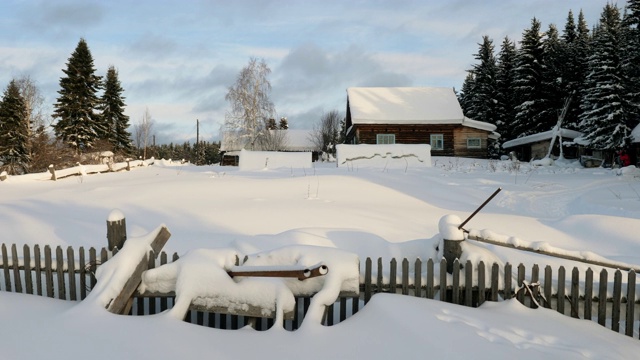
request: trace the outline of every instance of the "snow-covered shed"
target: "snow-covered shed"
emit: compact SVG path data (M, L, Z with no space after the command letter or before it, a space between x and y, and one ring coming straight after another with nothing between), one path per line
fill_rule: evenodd
M544 158L548 153L551 140L554 135L554 130L550 130L543 132L534 134L518 138L504 142L502 146L506 150L515 152L519 159L527 161L531 160ZM582 137L583 133L570 129L560 128L558 134L562 139L562 153L565 158L577 158L579 154L579 145L575 140ZM559 146L560 141L557 138L554 144L554 148L551 155L559 156L560 151Z
M314 161L318 158L315 146L311 140L311 130L297 129L279 130L269 130L269 135L258 141L254 146L252 150L259 151L273 151L296 152L312 152L312 157ZM231 132L224 132L222 138L220 149L222 157L222 165L238 165L240 152L243 149L248 149L247 143L248 139Z
M495 125L485 122L473 120L464 116L457 98L452 88L436 87L352 87L347 89L347 97L346 124L347 128L346 143L354 144L430 144L433 156L455 156L483 158L487 157L487 148L489 141L499 138Z

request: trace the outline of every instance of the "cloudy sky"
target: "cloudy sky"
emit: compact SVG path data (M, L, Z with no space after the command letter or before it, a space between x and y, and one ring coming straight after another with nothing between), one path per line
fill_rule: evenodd
M0 5L0 87L4 90L11 79L26 76L35 80L50 108L55 103L62 71L81 37L86 40L92 53L97 74L103 76L110 65L117 67L126 99L126 112L132 124L139 123L147 107L153 119L158 142L194 141L196 136L196 118L200 120L201 140L216 141L229 104L225 100L225 94L250 57L263 58L271 69L272 99L279 117L287 117L291 128L310 129L324 112L335 110L344 112L346 105L346 88L354 86L439 86L460 88L483 36L488 34L498 49L505 35L517 42L535 15L542 23L545 30L551 22L563 29L569 9L576 15L582 10L590 28L595 24L608 0L370 0L226 0L41 0L1 0ZM627 1L621 0L616 3L621 9Z

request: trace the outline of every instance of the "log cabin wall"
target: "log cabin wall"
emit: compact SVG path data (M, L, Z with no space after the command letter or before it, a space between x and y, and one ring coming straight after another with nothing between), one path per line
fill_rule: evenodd
M440 150L432 148L431 153L432 156L454 156L480 158L487 158L487 142L488 132L481 130L462 126L455 124L435 124L431 125L405 124L356 124L349 134L346 143L365 144L376 144L377 140L377 134L394 134L396 144L430 144L432 134L442 134L444 149ZM467 149L467 138L480 138L481 143L481 147L477 149Z

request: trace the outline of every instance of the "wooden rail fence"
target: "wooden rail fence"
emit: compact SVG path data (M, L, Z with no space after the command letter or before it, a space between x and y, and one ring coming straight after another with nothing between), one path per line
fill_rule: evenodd
M514 298L529 307L545 306L565 315L594 321L616 332L638 338L639 334L640 299L636 296L636 272L615 270L612 275L606 269L595 275L591 268L582 273L575 267L568 273L564 266L555 270L548 266L542 269L536 264L529 271L521 264L515 267L508 263L504 265L478 263L476 267L470 262L462 265L455 261L452 274L448 274L446 260L439 261L415 259L411 261L407 259L386 261L367 258L361 265L361 295L356 298L341 298L329 308L325 324L332 325L344 320L357 312L377 293L394 293L443 301L468 306L476 307L487 301L500 301ZM0 290L75 301L84 299L96 283L93 275L100 264L106 262L118 250L74 248L27 246L20 247L2 244L0 248ZM190 311L185 321L207 326L226 329L238 329L251 321L259 331L269 328L274 319L250 319L239 316ZM148 297L136 296L130 315L143 315L159 313L173 306L174 296L169 295L161 297ZM293 330L298 328L310 304L310 297L297 298L296 318L285 321L285 328ZM149 269L179 259L176 253L170 256L163 251L157 259L150 256Z

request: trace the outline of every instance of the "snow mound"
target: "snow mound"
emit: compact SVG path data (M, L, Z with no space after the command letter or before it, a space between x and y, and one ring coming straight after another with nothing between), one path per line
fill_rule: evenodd
M239 162L239 170L243 171L262 170L284 168L312 168L312 152L286 152L264 151L248 151L243 149L240 153Z

